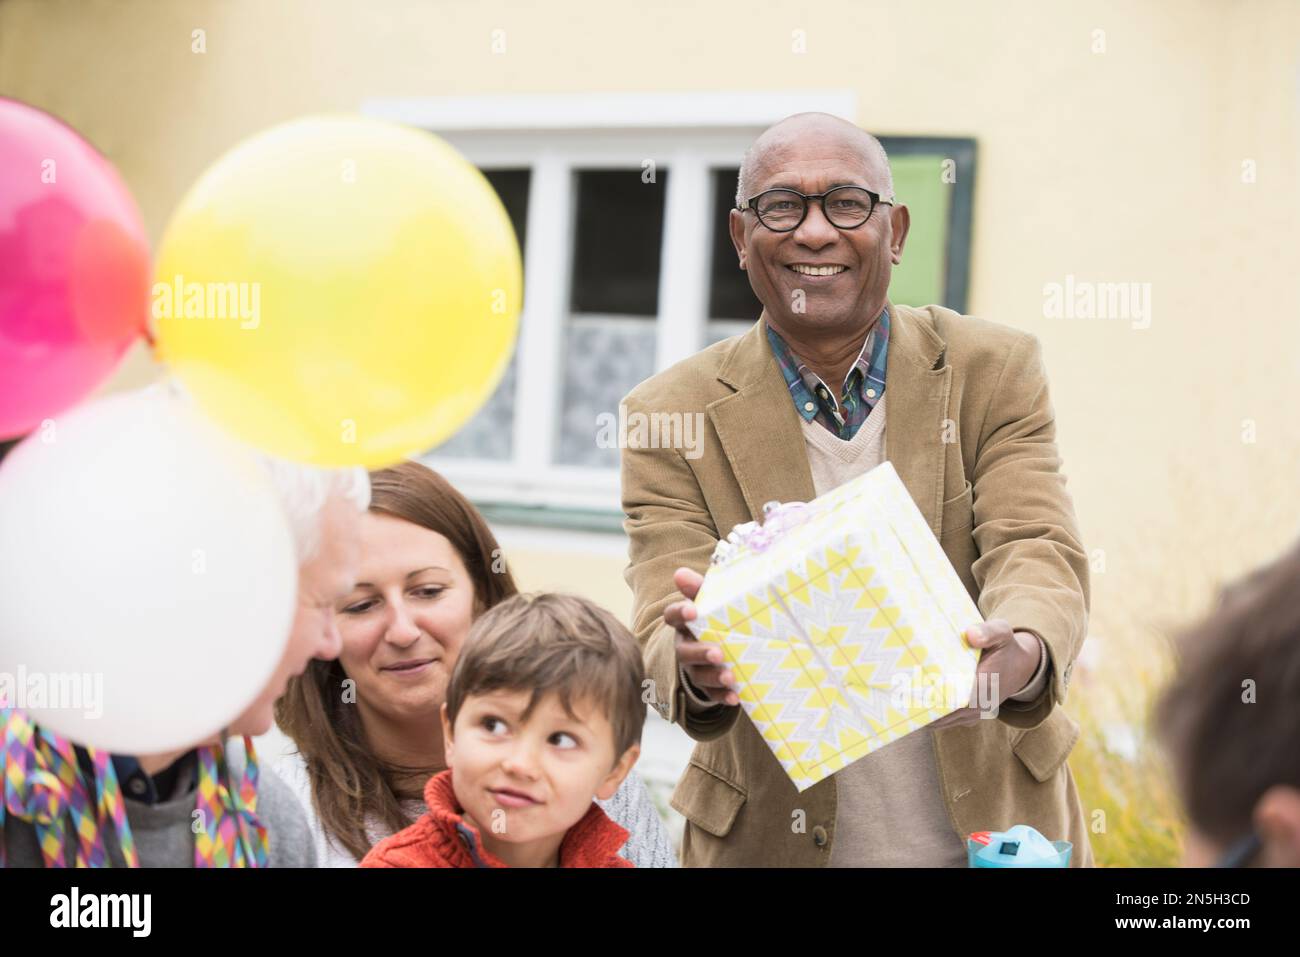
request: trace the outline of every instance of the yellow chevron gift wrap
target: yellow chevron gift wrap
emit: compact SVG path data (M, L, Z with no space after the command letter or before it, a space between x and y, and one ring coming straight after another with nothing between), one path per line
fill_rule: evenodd
M699 615L689 625L699 640L718 644L737 679L742 706L800 792L848 764L968 703L980 654L965 641L964 630L983 619L891 464L887 462L795 510L794 522L788 505L763 522L771 541L753 536L754 523L738 528L730 543L721 542L695 601Z

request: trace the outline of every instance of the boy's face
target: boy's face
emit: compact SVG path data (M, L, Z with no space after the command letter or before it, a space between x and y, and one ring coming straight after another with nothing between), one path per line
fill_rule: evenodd
M621 756L614 753L613 728L601 707L588 700L572 700L574 716L567 714L556 693L549 694L539 700L526 723L521 717L529 701L529 691L502 691L470 696L464 701L453 728L448 726L446 704L442 708L446 762L453 770L454 792L463 809L479 830L486 846L539 844L543 860L559 847L566 831L586 814L594 798L607 799L615 793L640 753L636 744Z

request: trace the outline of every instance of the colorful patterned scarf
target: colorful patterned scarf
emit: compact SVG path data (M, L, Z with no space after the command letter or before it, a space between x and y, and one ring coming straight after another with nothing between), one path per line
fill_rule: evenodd
M198 753L199 779L195 827L195 867L247 867L266 868L268 863L269 841L267 829L256 817L257 791L259 772L257 758L251 739L245 735L243 739L246 755L244 771L237 789L233 787L222 744L201 748Z
M126 867L139 867L139 859L126 815L125 804L110 754L99 749L86 749L94 768L92 796L70 741L38 727L21 711L0 707L0 741L3 745L3 792L0 796L0 867L5 867L4 826L6 812L34 825L45 867L65 867L68 837L75 839L74 865L79 868L112 866L102 838L108 826L114 828ZM223 745L198 748L199 781L194 824L196 867L267 867L269 847L267 828L256 817L258 762L251 738L243 737L246 759L239 786L234 788Z

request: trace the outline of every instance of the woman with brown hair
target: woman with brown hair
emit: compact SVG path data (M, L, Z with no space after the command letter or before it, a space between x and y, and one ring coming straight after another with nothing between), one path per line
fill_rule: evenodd
M299 792L308 811L319 862L326 866L355 866L373 844L414 822L425 811L422 796L426 780L445 768L439 711L461 646L475 617L518 591L493 535L479 512L440 475L417 462L408 462L373 473L370 511L362 517L362 555L356 588L334 609L343 647L337 661L314 660L304 674L292 680L276 708L277 723L298 747L278 770ZM644 784L633 772L602 809L631 833L623 854L637 866L676 866L675 854Z

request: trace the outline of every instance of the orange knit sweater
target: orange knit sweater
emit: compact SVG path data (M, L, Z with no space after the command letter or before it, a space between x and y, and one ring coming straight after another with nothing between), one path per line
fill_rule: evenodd
M507 867L505 863L483 847L477 828L465 821L452 787L452 770L448 769L432 777L427 783L424 794L428 812L413 824L376 844L361 861L361 867ZM594 800L585 815L568 830L560 846L560 867L632 867L632 863L617 854L629 836L628 831L608 817Z

